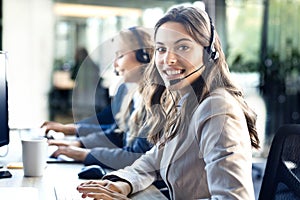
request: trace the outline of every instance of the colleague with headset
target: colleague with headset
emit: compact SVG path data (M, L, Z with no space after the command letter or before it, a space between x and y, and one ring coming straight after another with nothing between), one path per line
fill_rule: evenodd
M48 140L49 144L59 146L58 150L53 153L54 158L62 154L72 158L78 161L82 161L86 165L91 165L95 164L106 168L117 169L124 167L131 164L144 153L153 146L147 140L147 131L141 131L138 127L145 118L145 113L144 104L140 95L143 89L143 76L145 68L149 65L150 59L153 53L153 43L151 35L144 28L135 28L121 31L118 35L112 38L112 45L116 47L115 54L115 59L113 63L115 69L118 75L122 77L126 87L122 90L123 96L113 100L119 104L119 110L114 113L116 123L109 129L103 132L99 131L91 133L82 136L78 133L79 138L75 141L55 140Z
M172 9L156 23L154 37L156 47L153 65L149 66L145 72L146 84L143 95L147 102L147 124L151 125L147 138L154 143L154 147L130 166L107 175L100 181L91 181L80 184L76 189L85 197L90 197L94 199L127 199L128 195L147 188L160 175L168 186L171 199L239 199L243 200L254 199L254 193L252 181L252 156L251 149L260 147L255 126L256 115L246 104L239 88L233 83L218 36L206 12L196 7L177 7Z
M84 136L90 133L94 132L113 128L113 124L115 123L113 115L120 111L121 102L120 99L122 99L124 94L126 93L124 85L121 85L113 99L112 104L107 106L100 112L95 115L79 121L73 124L63 124L58 122L50 121L44 121L40 128L44 128L47 135L50 130L63 133L66 135L71 135ZM145 46L144 39L142 35L141 36L137 27L131 27L128 29L132 35L133 39L139 47L144 47L137 49L132 50L135 54L136 60L142 64L148 64L150 61L150 53L149 55L150 48ZM113 69L115 73L118 77L120 74L117 69ZM76 70L79 71L79 69ZM125 80L126 83L126 77Z

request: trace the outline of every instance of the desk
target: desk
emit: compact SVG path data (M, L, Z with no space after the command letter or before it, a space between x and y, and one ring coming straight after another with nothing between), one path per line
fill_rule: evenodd
M59 187L71 194L71 193L76 194L76 186L80 183L86 181L79 179L77 175L83 166L83 164L51 163L53 164L47 164L43 177L24 177L23 169L9 169L12 175L12 178L0 179L0 187L11 187L15 188L20 187L32 187L37 189L38 191L39 200L56 200L55 192L55 188ZM7 157L0 157L0 163L7 164L11 162L20 162L22 159L22 150L18 132L16 131L11 131L11 140L9 146L9 151ZM131 196L132 199L143 200L152 199L167 199L156 187L151 186L144 191L135 194Z

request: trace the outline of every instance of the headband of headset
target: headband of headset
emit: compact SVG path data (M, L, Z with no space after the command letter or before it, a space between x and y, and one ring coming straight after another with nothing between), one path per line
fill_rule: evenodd
M209 46L203 48L207 51L207 52L209 56L209 61L212 62L217 59L218 59L219 55L219 53L215 50L214 45L215 41L215 37L214 33L215 29L211 19L209 16L210 21L211 31L211 36L209 44Z
M132 32L135 36L137 40L140 47L140 49L136 50L136 58L139 62L144 63L149 63L150 61L150 56L148 52L147 53L146 48L142 38L141 35L140 35L135 27L133 27L129 28L130 32L131 30Z

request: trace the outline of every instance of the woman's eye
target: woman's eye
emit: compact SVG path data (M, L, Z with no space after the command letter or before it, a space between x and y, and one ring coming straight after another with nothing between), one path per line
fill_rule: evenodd
M158 52L166 52L166 48L162 47L157 47L156 50Z
M118 54L117 59L121 59L124 55L122 54L120 55L119 56Z
M186 51L190 48L187 46L183 45L181 46L180 47L179 45L178 50L182 51Z

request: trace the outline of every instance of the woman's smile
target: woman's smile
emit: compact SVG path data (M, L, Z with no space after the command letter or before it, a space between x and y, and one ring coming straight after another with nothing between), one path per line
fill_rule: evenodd
M184 69L165 69L167 70L163 70L163 72L166 76L166 79L171 80L173 79L182 77L182 76L186 70Z

